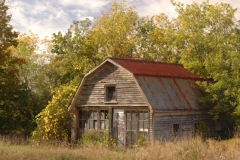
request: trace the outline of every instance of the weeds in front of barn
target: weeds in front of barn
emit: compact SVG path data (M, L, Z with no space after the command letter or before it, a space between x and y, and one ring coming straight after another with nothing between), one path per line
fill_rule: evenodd
M52 142L37 142L31 139L12 137L8 137L4 136L0 137L0 159L9 160L16 159L21 160L36 160L40 159L61 160L93 160L97 159L102 160L119 160L123 159L130 160L128 159L136 160L149 160L154 159L175 160L182 159L186 160L199 159L203 160L216 159L223 159L234 160L239 159L240 155L240 138L237 136L234 138L227 140L222 140L222 141L211 139L203 140L199 137L188 138L180 140L175 139L171 141L158 141L149 143L140 143L143 145L134 145L134 147L124 148L113 145L106 144L97 134L93 133L90 135L84 135L87 137L83 143L81 141L77 144L73 146L66 142L50 141ZM145 142L142 139L141 142Z

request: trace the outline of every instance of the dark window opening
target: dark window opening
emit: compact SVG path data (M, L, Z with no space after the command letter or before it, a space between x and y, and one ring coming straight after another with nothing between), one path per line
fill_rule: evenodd
M105 101L107 102L116 101L116 87L114 86L106 86L106 92L105 90L106 94Z
M180 124L173 124L173 132L174 136L178 136L180 130L179 125Z

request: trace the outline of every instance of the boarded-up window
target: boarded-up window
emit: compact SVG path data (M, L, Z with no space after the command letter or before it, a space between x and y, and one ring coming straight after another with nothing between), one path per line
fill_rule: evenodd
M115 85L109 85L105 86L105 95L106 93L105 97L105 101L107 102L116 101L116 89Z

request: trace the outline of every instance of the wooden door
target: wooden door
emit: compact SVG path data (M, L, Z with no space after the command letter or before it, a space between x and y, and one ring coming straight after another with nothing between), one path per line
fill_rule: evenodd
M137 121L138 123L138 117L135 111L126 111L126 146L129 146L137 143L137 136L138 126L136 125L138 125Z
M124 110L120 109L114 109L113 112L113 137L115 138L117 145L123 146L125 145L124 138Z

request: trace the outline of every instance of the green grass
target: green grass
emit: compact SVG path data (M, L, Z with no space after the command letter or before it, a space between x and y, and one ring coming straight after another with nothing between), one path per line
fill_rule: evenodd
M66 143L49 142L47 143L37 143L30 141L28 143L16 144L12 141L2 140L0 138L0 159L5 160L38 160L42 159L47 160L97 160L95 159L104 160L136 160L154 160L158 159L169 160L216 160L235 160L240 159L240 138L236 138L228 140L221 141L217 141L209 139L203 142L199 137L194 139L188 139L176 141L164 142L160 142L150 143L141 147L139 147L128 149L124 149L116 147L110 148L105 145L101 144L97 144L79 145L72 147Z

